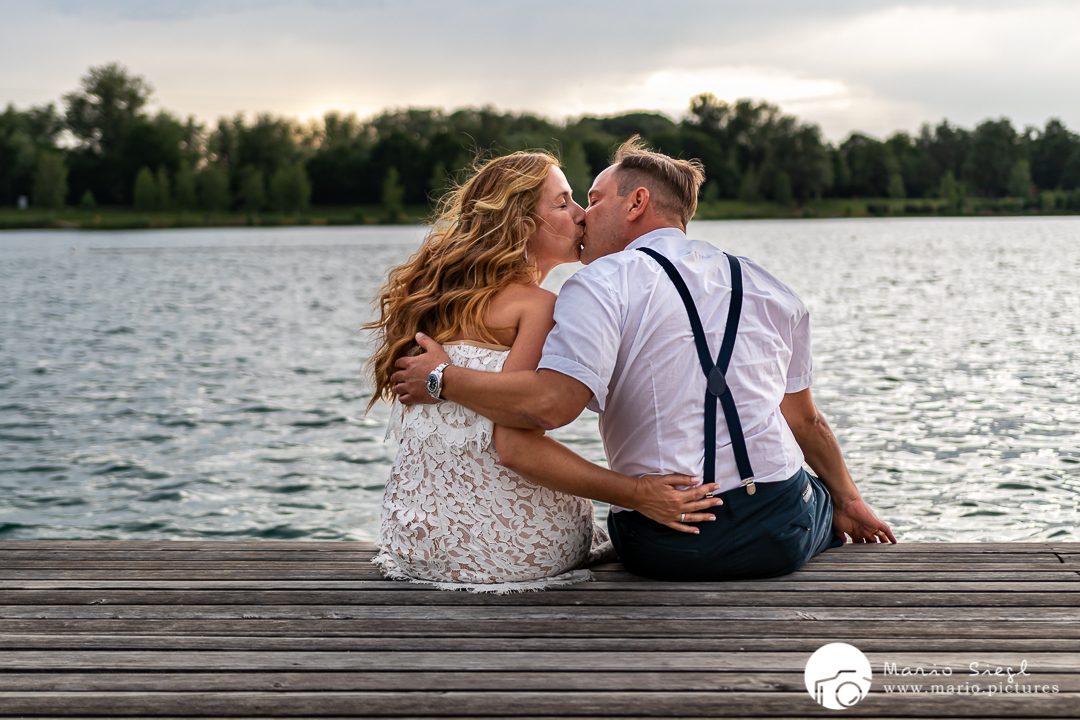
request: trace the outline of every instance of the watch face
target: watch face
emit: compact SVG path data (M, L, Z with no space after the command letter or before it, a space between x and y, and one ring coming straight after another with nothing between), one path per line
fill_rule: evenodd
M439 380L437 376L433 373L428 376L427 381L427 389L430 395L436 396L439 389Z

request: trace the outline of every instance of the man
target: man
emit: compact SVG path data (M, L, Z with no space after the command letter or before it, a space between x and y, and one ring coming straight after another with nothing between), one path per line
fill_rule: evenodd
M491 374L440 366L445 357L436 343L420 336L426 355L400 359L395 390L405 403L431 401L424 388L429 373L442 398L460 403L506 427L549 429L571 422L586 406L600 413L600 428L611 469L635 477L671 473L697 477L720 486L714 522L700 523L692 535L685 524L709 518L699 512L715 505L710 497L665 525L634 511L613 507L608 522L612 540L625 568L639 575L663 580L712 580L773 576L793 572L818 553L850 536L854 542L897 541L862 499L849 474L834 435L812 401L808 311L791 290L749 260L730 258L709 244L688 241L685 235L704 176L700 165L648 151L636 137L618 149L613 165L599 175L590 190L581 260L587 266L564 284L555 307L555 322L537 372ZM503 459L526 478L573 475L570 468L522 443L520 456ZM595 498L592 487L572 491ZM818 478L801 469L805 459Z

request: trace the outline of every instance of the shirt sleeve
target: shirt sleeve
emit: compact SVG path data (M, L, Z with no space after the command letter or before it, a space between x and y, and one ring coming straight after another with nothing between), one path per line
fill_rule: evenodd
M606 279L578 272L561 287L554 311L555 326L548 335L538 369L550 369L578 380L591 390L593 398L587 407L600 413L604 408L619 349L622 311L618 296Z
M800 301L801 318L796 321L792 334L792 355L788 368L785 393L795 393L811 387L813 380L813 368L811 352L809 313Z

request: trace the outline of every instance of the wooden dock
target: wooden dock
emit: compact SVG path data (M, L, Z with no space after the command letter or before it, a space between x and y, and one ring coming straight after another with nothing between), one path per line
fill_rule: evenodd
M795 575L767 581L685 584L648 582L628 574L617 564L595 568L596 581L564 589L504 596L444 592L383 580L369 562L374 548L364 543L280 542L54 542L0 541L0 717L812 717L1080 717L1080 543L851 545L825 553ZM842 713L821 708L805 690L804 669L812 652L831 642L849 642L871 660L874 684L865 699ZM951 668L951 677L885 675L885 664L928 670ZM1026 675L971 675L971 663L980 670L1024 666ZM930 685L981 686L981 692L932 692Z

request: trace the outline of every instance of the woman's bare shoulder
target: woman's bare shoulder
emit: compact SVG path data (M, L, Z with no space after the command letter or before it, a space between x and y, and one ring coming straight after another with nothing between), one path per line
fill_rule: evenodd
M557 296L552 292L532 284L512 283L497 294L494 299L495 303L508 309L515 308L520 311L537 310L545 310L549 312L554 308L555 301Z
M531 328L545 328L544 334L553 322L555 294L534 285L514 283L499 291L493 299L486 314L485 320L488 327L510 329L496 334L500 341L507 345L514 345L518 331L522 327Z

